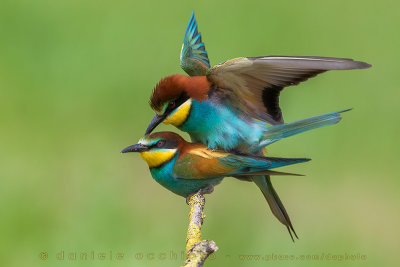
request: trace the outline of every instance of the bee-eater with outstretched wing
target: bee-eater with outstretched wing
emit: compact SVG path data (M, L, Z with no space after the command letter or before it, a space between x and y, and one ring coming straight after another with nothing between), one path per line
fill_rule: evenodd
M303 162L309 161L309 159L303 158L287 158L259 157L251 155L230 153L221 151L211 151L206 145L199 143L190 143L185 141L182 137L175 133L171 132L157 132L144 137L136 144L123 149L121 153L134 152L139 152L141 156L147 163L154 179L159 183L176 194L187 197L201 189L207 190L220 183L223 178L227 176L239 176L243 179L250 175L261 174L265 174L288 175L285 173L271 171L271 169Z
M330 70L343 70L369 68L369 64L348 59L320 57L301 57L275 56L243 58L236 58L210 68L208 57L193 14L192 13L185 35L181 55L181 66L190 76L175 74L164 78L156 85L150 100L150 104L156 114L145 133L149 133L160 123L171 124L184 131L188 132L193 140L207 144L210 148L235 149L245 144L245 149L254 152L260 149L259 143L268 137L268 126L265 122L273 125L282 124L283 119L279 104L279 94L284 87L298 84L320 73ZM322 121L320 116L315 117L318 123L314 122L312 118L307 119L308 126L298 132L336 123L340 112L325 115L330 118L336 116L335 120ZM313 128L309 123L315 124Z
M283 125L283 119L279 103L279 94L285 87L297 84L328 70L345 70L369 68L369 64L348 59L320 57L294 57L282 56L248 57L236 58L210 68L208 57L195 20L194 14L192 14L185 35L181 52L181 66L190 76L176 74L164 78L156 85L150 100L150 104L156 114L146 130L146 134L150 133L159 123L171 124L188 133L194 142L200 142L214 149L233 150L260 155L263 147L282 138L320 127L334 124L340 121L340 112L335 112L313 117ZM251 177L262 191L274 215L291 231L296 235L289 217L282 203L272 185L269 176L258 176ZM267 123L274 125L268 128Z

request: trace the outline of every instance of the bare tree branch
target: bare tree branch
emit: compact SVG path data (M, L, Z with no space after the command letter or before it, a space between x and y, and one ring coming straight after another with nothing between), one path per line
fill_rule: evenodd
M218 248L214 241L201 240L201 229L203 222L205 216L203 211L205 204L205 198L200 191L190 197L188 203L190 205L189 220L189 224L187 233L186 246L186 259L184 267L189 266L198 267L203 266L204 262L210 254L218 250Z

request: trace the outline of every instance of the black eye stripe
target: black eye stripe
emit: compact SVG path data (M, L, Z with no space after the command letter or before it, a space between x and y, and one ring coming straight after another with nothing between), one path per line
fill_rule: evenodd
M156 146L158 147L162 147L164 145L165 141L163 140L158 140L160 141L156 142Z
M151 145L150 148L157 148L170 149L174 149L178 147L178 142L175 140L165 140L163 139L156 142L156 143ZM161 146L158 146L158 145L161 140L163 142Z
M185 102L189 99L188 95L184 92L175 100L174 99L175 105L171 106L168 103L168 106L165 111L165 114L168 114L175 109Z

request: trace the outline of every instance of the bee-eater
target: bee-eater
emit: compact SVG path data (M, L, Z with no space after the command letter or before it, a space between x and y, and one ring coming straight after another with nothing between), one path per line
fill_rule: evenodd
M344 58L285 56L247 57L236 58L214 66L210 68L209 60L195 20L194 13L192 13L185 35L181 52L181 66L190 76L176 74L163 78L156 86L150 99L150 104L156 114L146 130L146 134L150 133L159 123L171 124L189 133L194 140L207 144L211 148L234 149L243 143L247 144L258 143L267 129L267 125L261 121L274 125L283 123L282 113L279 104L279 94L284 87L295 85L328 70L344 70L370 68L369 64Z
M287 158L261 157L239 153L230 153L222 151L214 151L209 149L206 145L199 143L190 143L185 141L182 137L175 133L171 132L157 132L144 137L136 144L123 149L121 153L134 152L139 152L141 157L146 161L150 169L151 174L156 181L169 190L181 196L186 197L202 189L207 190L220 183L225 176L239 176L241 180L246 180L249 175L271 174L288 174L269 170L288 165L305 162L311 160L306 158Z
M193 141L205 144L210 148L251 153L259 156L263 147L282 138L320 127L334 124L340 121L340 111L317 116L284 125L281 110L279 106L279 94L285 87L297 84L328 70L344 70L370 68L369 64L349 59L321 57L281 56L249 57L236 58L214 66L210 67L208 56L194 17L193 12L186 30L180 57L181 67L189 76L176 74L163 78L156 86L150 99L150 104L156 114L146 130L147 135L160 123L171 124L188 133ZM274 215L297 237L289 217L282 203L272 185L269 176L256 175L251 177L263 193ZM276 126L268 127L268 123Z

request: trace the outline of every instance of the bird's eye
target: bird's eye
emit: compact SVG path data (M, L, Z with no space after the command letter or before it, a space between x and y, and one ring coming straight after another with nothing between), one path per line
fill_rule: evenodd
M159 140L156 144L157 147L162 147L164 145L165 141L161 140Z
M174 108L175 106L175 101L171 101L170 103L169 101L168 108Z

